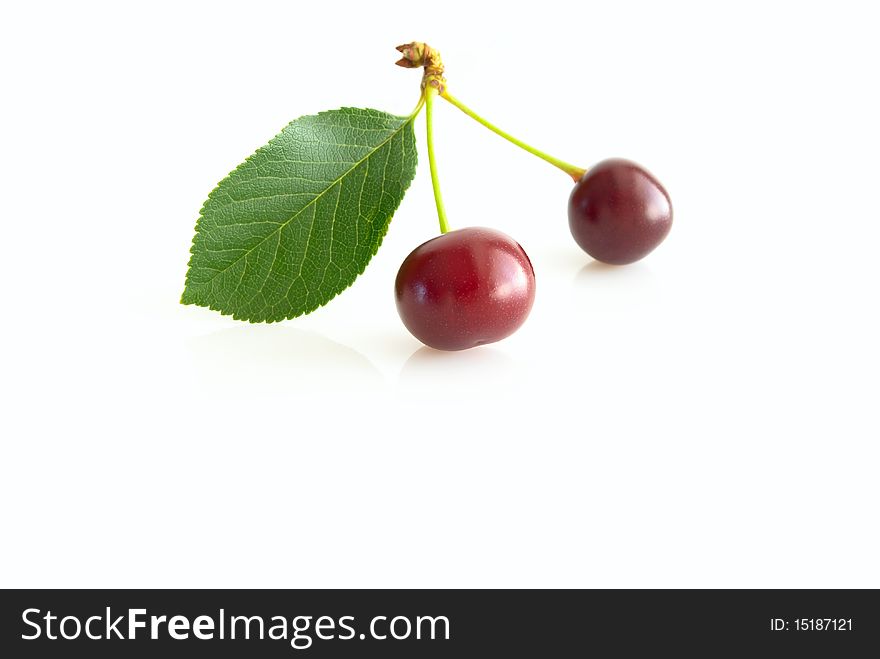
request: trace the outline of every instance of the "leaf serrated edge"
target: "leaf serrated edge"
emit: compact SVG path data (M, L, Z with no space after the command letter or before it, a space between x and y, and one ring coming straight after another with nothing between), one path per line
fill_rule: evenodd
M196 248L201 237L200 232L202 222L207 207L221 187L254 158L263 152L293 124L304 119L311 119L334 113L350 111L359 112L366 111L384 115L388 115L405 120L398 132L404 130L407 125L413 125L417 112L407 116L395 115L371 108L360 108L345 106L334 110L325 110L312 115L304 115L289 122L269 140L243 160L212 189L202 206L195 227L195 231L189 253L184 289L180 299L180 304L197 306L218 312L224 316L232 316L233 320L246 321L252 324L281 322L309 314L326 305L353 285L359 276L363 274L383 243L392 219L414 179L414 175L404 184L401 196L397 203L390 211L383 230L369 257L357 271L351 282L325 300L298 313L273 318L255 319L243 315L239 315L234 311L224 310L212 303L204 304L184 300L190 277ZM413 170L417 172L418 154L417 149L413 149L414 165Z

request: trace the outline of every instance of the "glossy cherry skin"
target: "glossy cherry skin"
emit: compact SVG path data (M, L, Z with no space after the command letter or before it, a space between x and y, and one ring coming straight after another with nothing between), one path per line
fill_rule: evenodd
M620 265L631 263L644 257L657 247L669 233L673 217L671 201L667 192L655 177L636 163L622 159L608 159L599 163L585 173L575 185L569 200L568 214L571 233L580 247L595 259L609 264Z
M486 228L472 227L446 233L424 243L411 252L400 267L395 284L397 309L404 324L415 337L430 347L442 350L460 350L498 341L510 335L522 325L531 310L535 295L535 276L530 260L520 245L504 233Z

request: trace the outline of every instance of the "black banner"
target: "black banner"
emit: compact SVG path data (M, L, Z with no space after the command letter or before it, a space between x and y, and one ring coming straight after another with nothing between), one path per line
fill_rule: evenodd
M880 649L880 592L873 590L9 590L0 592L0 656L5 657L184 657L354 657L587 656L730 656L796 656L851 657L875 656Z

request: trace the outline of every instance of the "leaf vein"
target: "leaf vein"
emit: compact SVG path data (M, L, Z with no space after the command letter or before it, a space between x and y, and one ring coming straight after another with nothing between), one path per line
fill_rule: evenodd
M359 161L355 163L341 175L327 188L322 191L277 228L248 250L243 257L239 257L225 268L222 272L229 269L233 265L252 252L257 247L268 239L272 234L281 230L300 215L307 207L312 206L330 190L334 187L362 163L377 153L392 141L395 135L399 134L412 120L406 121L366 156ZM215 280L217 275L209 280L210 281ZM383 195L384 193L384 179L383 181ZM201 285L203 285L208 282L202 282ZM317 161L312 161L312 164Z

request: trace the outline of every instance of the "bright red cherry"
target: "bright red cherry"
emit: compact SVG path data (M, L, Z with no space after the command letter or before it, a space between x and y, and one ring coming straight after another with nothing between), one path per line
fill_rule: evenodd
M535 295L535 276L530 260L520 245L506 234L492 229L473 227L449 232L432 239L417 247L403 262L396 278L395 293L398 312L408 330L427 346L442 350L460 350L498 341L510 335L522 325L531 310Z
M590 168L575 185L570 197L568 211L571 233L582 249L595 259L609 264L620 265L631 263L644 257L658 246L670 231L673 217L672 205L668 193L654 176L635 163L622 159L607 159Z

